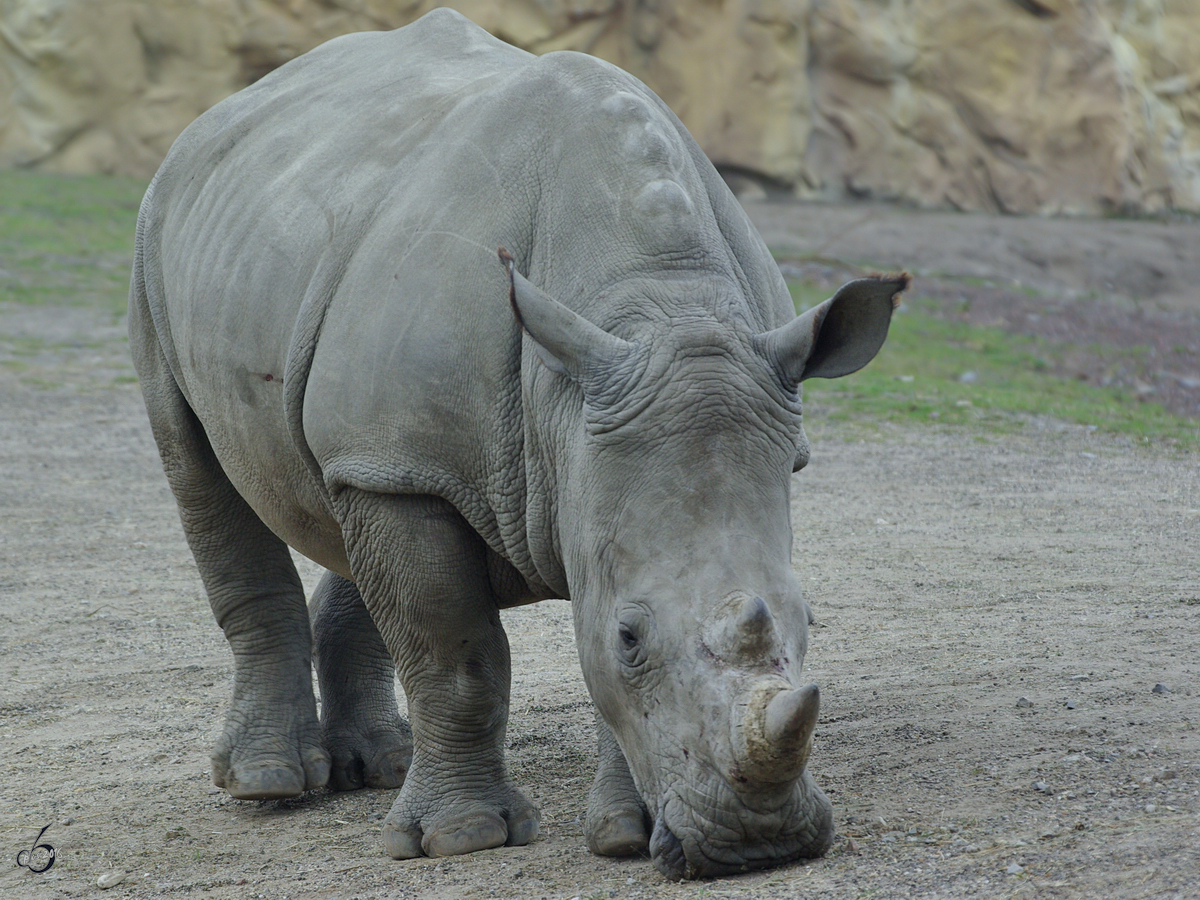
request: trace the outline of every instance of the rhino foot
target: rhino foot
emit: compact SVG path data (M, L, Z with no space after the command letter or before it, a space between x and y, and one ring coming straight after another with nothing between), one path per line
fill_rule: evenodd
M624 857L649 854L650 828L650 817L635 785L624 755L611 731L598 714L596 721L598 743L598 770L589 795L585 831L587 845L592 853L603 856Z
M364 787L380 789L395 789L403 785L412 757L412 742L409 727L398 717L394 717L396 722L367 729L324 721L322 725L324 744L332 758L329 786L336 791L356 790Z
M364 788L400 788L404 782L412 757L411 729L399 715L394 688L395 672L391 656L367 610L356 585L332 572L326 572L313 594L309 605L321 702L321 725L324 745L332 756L331 787L340 791Z
M384 823L383 834L385 849L395 859L405 859L423 856L436 857L457 855L504 846L522 846L537 838L541 813L514 787L507 785L489 792L483 799L461 799L445 804L423 816L416 815L411 811L416 805L403 791Z
M589 813L586 828L586 839L589 850L596 855L616 857L645 856L649 854L649 833L647 829L644 812L640 806L608 810L597 818Z
M211 758L213 784L225 788L234 798L250 800L278 799L296 796L306 791L324 786L329 780L331 759L322 745L315 713L304 721L271 727L268 723L280 721L276 710L275 715L233 716L232 709L224 732L218 741ZM233 723L239 720L248 724L239 728Z

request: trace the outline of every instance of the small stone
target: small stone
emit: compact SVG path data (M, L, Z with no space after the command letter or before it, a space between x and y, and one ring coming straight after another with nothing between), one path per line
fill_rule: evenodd
M1153 693L1160 694L1171 693L1170 689L1164 684L1160 683L1156 683L1152 689Z
M99 888L103 890L111 888L121 883L126 878L127 873L123 871L110 871L99 876L96 883Z
M1035 781L1033 785L1033 790L1043 793L1050 793L1050 789L1046 783L1042 781Z
M853 837L847 837L847 850L850 852L856 853L860 851L860 847Z
M888 843L896 843L897 839L896 839L895 835L889 834L883 836L881 840Z
M1019 864L1014 862L1009 865L1006 869L1006 875L1017 875L1024 872L1024 867Z
M1065 705L1068 710L1074 710L1076 707L1074 701L1067 701Z
M69 817L62 820L61 824L64 826L68 826L73 825L74 819Z
M1079 682L1088 680L1089 676L1085 674L1077 674L1071 676L1071 681Z
M1096 459L1097 455L1096 454L1084 451L1079 454L1082 457L1086 459Z
M978 377L976 372L968 370L962 373L958 379L959 383L966 384L970 384L975 383Z
M1144 808L1147 813L1154 813L1158 806L1154 803L1147 803Z
M1022 696L1016 702L1016 706L1019 708L1029 708L1033 707L1033 702L1026 697Z

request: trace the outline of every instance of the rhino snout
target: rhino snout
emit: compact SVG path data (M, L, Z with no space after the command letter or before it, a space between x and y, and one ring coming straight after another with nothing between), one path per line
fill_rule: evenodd
M806 772L788 791L789 798L772 812L764 813L745 807L723 809L711 820L712 809L702 816L680 803L678 798L663 805L655 819L649 846L651 859L666 878L673 880L715 877L782 865L798 860L822 856L829 848L833 835L832 806ZM727 792L718 790L717 794L726 800Z
M652 860L665 877L673 880L712 877L785 864L794 860L819 856L827 850L833 834L832 807L806 770L819 708L819 692L815 684L795 690L780 677L769 676L752 685L735 708L744 710L735 725L733 769L700 765L690 766L687 775L660 795L649 847Z

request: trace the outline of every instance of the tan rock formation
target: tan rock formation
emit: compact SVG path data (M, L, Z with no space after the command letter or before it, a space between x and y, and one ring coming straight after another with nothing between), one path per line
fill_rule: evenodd
M1192 0L452 0L449 4L501 37L535 52L573 48L607 58L642 78L673 107L714 160L733 169L757 172L806 196L870 195L931 206L1030 212L1150 211L1170 206L1200 211L1200 4ZM149 175L183 126L212 104L301 52L347 31L399 27L439 4L421 0L0 0L0 163L74 172L111 171Z
M809 21L815 125L807 156L812 187L826 193L845 191L969 209L1055 212L1150 211L1169 206L1194 209L1200 206L1200 180L1188 157L1188 127L1179 108L1200 98L1186 71L1200 78L1200 5L1180 0L1170 16L1167 2L1067 0L908 0L885 7L871 0L820 0ZM1157 65L1156 85L1167 79L1179 100L1173 108L1158 98L1145 69ZM1113 28L1134 5L1142 11L1127 27L1136 37L1127 42ZM1190 123L1191 146L1200 138L1200 123ZM1168 40L1167 34L1191 34L1193 40Z

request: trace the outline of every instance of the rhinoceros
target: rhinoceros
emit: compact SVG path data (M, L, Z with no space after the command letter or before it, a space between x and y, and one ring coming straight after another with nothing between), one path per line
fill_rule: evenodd
M146 193L138 221L129 320L131 346L152 428L211 607L236 659L233 696L211 759L214 783L238 798L283 798L316 788L401 787L382 832L391 857L443 856L532 841L540 815L509 777L505 760L511 658L499 611L548 597L570 599L583 677L597 710L598 770L587 803L586 843L598 855L648 854L671 879L731 873L821 855L832 841L832 807L806 769L819 705L817 687L802 682L809 613L791 564L790 477L809 457L801 421L800 382L857 371L879 351L906 276L860 279L798 318L777 266L719 175L669 108L635 77L585 54L558 51L537 57L499 41L456 13L440 9L395 32L344 35L298 58L207 111L178 138ZM307 607L289 546L328 569ZM393 684L397 674L407 698L408 723L399 716ZM310 679L314 658L322 704L319 718Z

